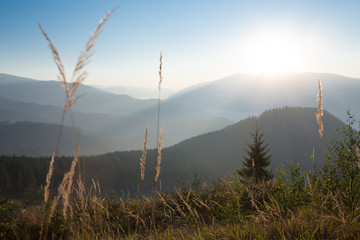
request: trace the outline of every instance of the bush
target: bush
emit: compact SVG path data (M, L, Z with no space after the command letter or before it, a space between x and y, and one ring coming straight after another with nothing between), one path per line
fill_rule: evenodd
M343 124L342 128L337 130L340 137L340 139L329 144L331 144L328 150L327 159L319 172L319 178L321 185L323 191L330 191L335 195L337 195L347 208L353 211L357 206L360 200L360 161L359 157L360 133L354 128L355 120L354 115L351 115L348 111L348 120Z
M276 189L273 195L274 199L285 209L294 209L299 206L301 206L309 202L310 198L309 192L307 191L305 183L306 173L302 172L300 163L295 164L292 162L288 163L289 171L285 171L284 165L282 165L282 168L278 170L275 176L275 183Z

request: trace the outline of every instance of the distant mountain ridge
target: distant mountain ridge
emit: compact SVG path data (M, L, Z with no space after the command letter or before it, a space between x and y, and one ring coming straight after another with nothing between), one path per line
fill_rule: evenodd
M229 119L237 120L256 115L268 109L285 106L315 107L317 103L317 77L320 77L323 87L323 106L327 111L345 120L348 107L356 116L360 111L360 107L357 103L360 99L360 79L350 78L332 74L300 73L289 73L271 76L238 74L219 80L196 85L179 92L168 99L161 101L161 122L165 127L164 147L168 147L189 138L220 129L232 123ZM79 94L86 93L73 108L76 123L87 135L101 139L106 143L110 151L121 150L133 150L142 149L145 127L149 126L150 133L149 140L149 146L155 146L156 139L157 99L140 100L124 95L118 95L101 91L83 84L79 88ZM57 81L38 81L0 73L0 121L9 121L13 123L17 121L28 121L52 123L59 124L62 108L66 96ZM68 127L70 123L68 119L65 123Z
M153 99L158 97L158 89L154 89L138 87L124 86L119 85L111 86L104 86L94 85L95 88L108 92L119 95L127 95L137 99L143 99L141 100L148 99ZM171 96L171 95L177 91L175 91L171 89L168 89L164 88L166 89L161 89L161 95L162 99L165 99Z
M73 108L76 126L80 127L88 135L102 140L108 147L109 151L142 149L145 129L149 125L149 144L155 144L158 99L140 100L124 95L118 95L101 91L83 84L79 88L79 94L86 93ZM5 74L0 74L0 121L8 121L14 123L18 121L27 121L60 124L62 109L65 99L65 94L58 81L38 81ZM161 101L161 122L164 126L166 134L166 139L163 146L170 146L190 137L222 128L232 122L224 118L215 117L200 108ZM64 125L71 126L71 121L67 118Z
M214 114L234 120L238 120L251 115L257 115L267 109L271 109L276 107L291 106L316 107L318 89L317 82L319 76L323 87L323 105L325 109L344 120L346 119L346 111L349 107L354 114L360 115L360 105L356 103L360 102L360 79L325 73L284 73L286 74L268 75L255 75L237 74L215 81L213 81L193 89L184 90L182 93L176 94L169 98L168 101L200 107Z
M157 119L157 109L158 99L152 99L142 100L133 98L126 95L119 95L102 91L86 85L81 84L77 91L77 96L85 94L78 103L73 106L73 110L86 113L108 114L118 116L123 116L140 118L149 120ZM45 105L50 105L62 108L65 100L65 94L58 81L38 81L30 79L27 81L19 81L11 82L10 79L19 77L4 74L0 74L0 98L31 103L35 103ZM214 116L201 108L195 106L191 106L165 101L163 99L161 104L162 110L162 119L166 120L168 119L185 120L193 118L212 118Z

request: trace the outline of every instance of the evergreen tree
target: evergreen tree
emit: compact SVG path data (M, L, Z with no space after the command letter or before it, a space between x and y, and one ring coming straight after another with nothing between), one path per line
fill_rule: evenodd
M255 133L250 133L253 139L253 143L251 144L248 143L248 149L245 150L248 156L244 158L243 164L243 168L237 171L240 176L246 179L250 179L256 183L263 180L268 180L272 178L272 173L264 168L269 166L271 159L271 155L268 154L269 150L268 148L268 144L264 144L264 140L262 138L263 134L259 132L259 129L256 124Z

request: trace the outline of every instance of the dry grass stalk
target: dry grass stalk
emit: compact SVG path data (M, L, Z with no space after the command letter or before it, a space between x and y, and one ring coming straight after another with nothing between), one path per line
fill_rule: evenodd
M46 177L46 185L44 189L44 204L43 209L44 213L46 211L46 207L49 197L49 190L51 179L53 172L54 168L53 166L55 157L55 153L53 153L52 158L50 162L49 170ZM46 220L41 222L41 234L40 239L42 239L42 234L44 230L44 226L47 230L47 225L48 227ZM49 219L51 218L50 216ZM54 209L55 211L55 208ZM46 237L46 234L45 235Z
M162 125L160 132L160 136L158 141L157 156L155 170L156 171L153 184L153 197L152 212L151 223L152 221L152 225L154 228L156 224L155 221L155 206L156 202L155 198L156 188L157 183L160 172L161 158L161 147L163 139L163 127Z
M49 44L50 49L51 49L54 60L58 68L60 75L58 78L62 85L62 87L66 93L67 99L64 105L63 110L65 112L73 105L75 104L82 95L78 97L74 98L74 95L81 82L83 82L87 76L87 74L85 71L81 72L86 64L88 63L92 54L92 50L96 42L104 24L118 7L116 7L108 13L100 22L98 26L95 30L91 35L88 41L86 47L82 51L79 57L73 72L72 79L72 83L70 88L65 74L65 69L58 52L57 49L48 36L40 24L39 25L42 33L45 37Z
M53 153L51 161L50 160L49 170L46 177L46 185L44 189L44 198L45 206L48 201L49 195L49 190L51 179L53 172L54 169L53 164L54 166L55 153Z
M93 32L90 37L85 48L82 51L79 57L72 76L73 83L70 89L70 93L72 96L75 92L80 83L86 78L87 74L85 71L81 72L85 65L89 63L90 58L92 54L92 50L95 45L99 35L101 33L102 29L103 26L110 17L118 7L117 5L116 7L109 12L107 14L100 22L97 28Z
M159 74L159 81L158 88L160 92L161 89L161 84L163 79L162 72L162 52L160 52L160 57L159 61L160 59Z
M160 57L159 76L158 91L159 89L158 98L158 110L157 127L157 136L156 138L157 144L158 146L159 133L160 117L160 111L161 95L161 84L163 79L162 72L162 52L160 52Z
M144 146L142 155L140 159L140 163L141 177L141 181L144 181L145 173L145 167L146 161L147 149L146 149L148 134L148 128L146 128L144 143Z
M316 117L319 127L319 131L320 139L322 139L323 135L323 127L322 118L323 114L322 103L322 87L321 85L320 78L318 78L318 100L317 98L318 106L318 114L317 112Z
M163 125L160 130L160 134L158 146L157 151L157 157L156 166L155 168L156 172L154 180L154 185L156 185L156 183L157 183L160 172L161 166L161 148L163 140Z
M73 179L73 177L75 173L75 168L79 160L79 152L77 148L76 153L76 154L73 160L69 171L66 173L64 175L62 182L59 187L61 195L62 195L63 199L63 205L64 203L63 210L63 214L65 221L67 218L67 210L69 206L69 197L72 191Z
M73 177L75 172L75 168L77 164L78 160L78 150L73 160L71 166L70 170L66 173L65 173L62 181L59 187L59 192L61 193L57 195L54 199L51 205L49 214L48 214L46 223L45 224L45 235L44 237L46 238L48 227L50 223L52 217L56 209L56 207L60 198L60 196L62 196L64 201L63 214L63 215L66 221L67 217L66 211L69 206L69 197L71 192L73 180Z
M108 12L106 16L101 20L98 26L91 35L86 46L82 51L79 57L72 76L72 83L69 87L65 72L65 69L57 49L39 23L39 28L46 39L52 52L53 59L57 66L59 73L58 79L61 83L62 87L66 94L67 99L64 105L60 127L56 151L52 158L46 180L47 184L45 188L44 199L46 204L49 198L49 187L51 180L53 169L54 160L59 147L62 129L65 113L70 109L73 130L74 132L74 138L76 150L76 154L69 171L64 176L59 188L64 200L64 206L63 213L66 220L66 212L69 205L68 199L72 189L73 177L75 172L75 168L79 160L78 149L78 144L76 138L76 134L74 122L72 115L71 108L79 99L82 95L74 98L75 93L81 82L84 81L87 75L85 71L81 72L86 64L88 63L91 56L91 50L93 49L104 24L118 7L115 7L112 11ZM51 205L49 215L45 217L41 227L41 232L40 239L47 237L48 226L55 211L60 196L58 193ZM43 236L43 228L45 222L45 231Z

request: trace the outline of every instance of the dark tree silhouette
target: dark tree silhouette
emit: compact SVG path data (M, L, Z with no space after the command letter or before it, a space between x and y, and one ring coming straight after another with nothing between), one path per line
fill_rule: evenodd
M262 138L263 134L259 132L259 129L256 124L255 133L250 133L253 139L253 143L251 144L248 143L248 149L245 149L248 157L244 157L243 165L242 169L237 171L240 176L248 180L250 179L256 183L260 181L272 179L272 175L270 171L264 169L269 166L271 159L271 155L268 154L269 150L268 148L268 144L264 144L264 140Z

